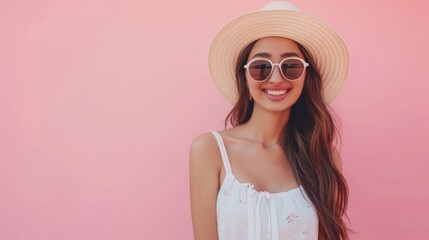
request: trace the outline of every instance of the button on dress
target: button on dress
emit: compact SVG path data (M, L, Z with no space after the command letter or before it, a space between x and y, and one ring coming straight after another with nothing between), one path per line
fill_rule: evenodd
M243 183L236 179L232 172L229 160L221 135L215 131L211 131L215 137L219 146L226 174L217 196L217 224L219 240L318 240L318 219L316 210L305 191L302 185L298 187L284 192L272 193L264 191L258 191L254 189L254 185L250 183Z

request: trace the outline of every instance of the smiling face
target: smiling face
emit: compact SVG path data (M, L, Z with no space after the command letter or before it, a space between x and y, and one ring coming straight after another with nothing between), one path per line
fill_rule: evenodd
M295 81L290 81L283 77L277 65L268 80L261 82L254 81L250 76L248 71L246 71L246 81L251 95L254 100L255 107L261 107L269 111L276 111L276 112L288 110L299 98L303 89L306 72ZM253 47L248 57L247 62L249 62L255 58L265 58L271 60L274 64L278 63L286 57L298 57L305 60L303 53L300 50L297 44L292 40L280 37L267 37L258 40Z

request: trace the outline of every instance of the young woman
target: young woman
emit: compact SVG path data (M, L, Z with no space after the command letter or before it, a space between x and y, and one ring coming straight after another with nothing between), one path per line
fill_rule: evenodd
M259 11L245 14L233 20L218 33L211 46L209 56L209 66L212 77L219 90L234 107L225 119L225 130L202 133L192 142L190 152L190 176L191 206L194 236L196 240L217 239L225 240L242 239L260 240L265 239L349 239L348 229L343 219L346 215L348 189L346 181L342 174L342 164L340 155L334 144L335 137L338 133L327 105L338 95L346 78L348 69L348 52L343 41L332 29L320 20L299 10L288 2L271 2ZM226 130L228 121L233 126Z

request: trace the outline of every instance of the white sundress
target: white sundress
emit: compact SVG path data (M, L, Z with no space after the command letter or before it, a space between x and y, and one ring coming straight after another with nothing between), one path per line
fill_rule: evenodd
M318 240L318 217L314 206L309 199L302 185L296 188L283 192L275 193L271 193L264 191L256 191L252 183L242 183L237 180L233 174L223 140L220 134L215 131L211 131L215 137L219 146L226 175L218 193L217 200L217 224L219 240Z

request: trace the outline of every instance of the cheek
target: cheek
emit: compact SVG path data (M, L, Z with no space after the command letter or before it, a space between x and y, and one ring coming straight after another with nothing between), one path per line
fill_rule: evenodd
M259 92L260 90L260 83L259 83L252 81L247 81L247 85L250 92L254 94Z
M298 91L295 91L294 95L295 93L295 98L297 99L302 95L303 89L304 88L299 88L301 89L295 89Z
M303 79L302 81L300 81L294 82L294 88L301 89L303 88L305 83Z
M255 83L253 80L249 79L249 76L247 76L247 73L245 78L246 80L246 84L249 89L252 88Z
M294 93L295 96L298 97L300 96L304 88L304 81L297 81L299 82L295 82L293 85L293 89L295 90Z

